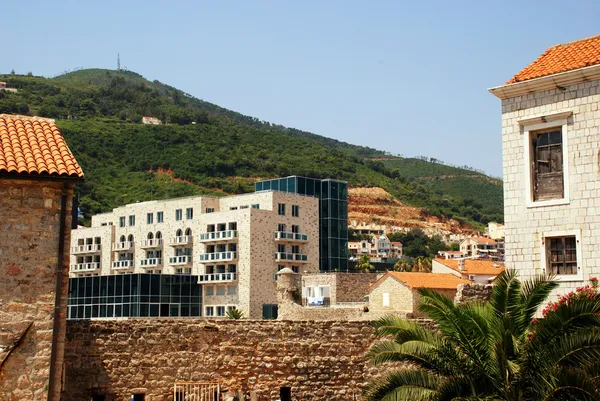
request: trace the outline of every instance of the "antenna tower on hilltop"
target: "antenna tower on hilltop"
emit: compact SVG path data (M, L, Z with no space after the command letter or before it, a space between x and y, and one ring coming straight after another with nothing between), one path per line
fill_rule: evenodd
M120 63L120 55L118 52L117 61L117 71L120 71L121 70Z

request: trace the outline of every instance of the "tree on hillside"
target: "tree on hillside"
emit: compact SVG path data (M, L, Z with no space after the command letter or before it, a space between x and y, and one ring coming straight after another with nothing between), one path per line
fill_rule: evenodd
M364 254L359 257L359 258L356 265L356 269L363 273L368 273L373 271L375 266L371 263L369 255L365 254Z
M600 294L597 288L597 280L549 305L544 311L542 319L534 319L535 314L558 284L541 276L525 282L518 280L514 271L506 271L497 278L489 302L456 305L443 295L430 289L420 289L421 303L418 309L432 319L438 328L434 330L395 316L389 316L374 322L377 335L389 339L376 343L367 355L376 366L390 363L408 363L409 367L392 369L370 383L364 393L365 399L370 401L415 400L495 400L518 401L600 400Z

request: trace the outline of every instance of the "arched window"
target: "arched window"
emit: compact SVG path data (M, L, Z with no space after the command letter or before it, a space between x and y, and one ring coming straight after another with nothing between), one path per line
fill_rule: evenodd
M185 232L185 236L191 236L192 234L192 232L190 228L187 228Z
M156 232L156 236L155 234L156 239L162 239L162 233L160 231Z
M148 239L150 240L154 238L154 236L152 232L149 232L147 236L147 240Z
M120 241L119 242L123 243L124 241L125 243L126 239L125 235L123 235L120 237Z
M181 237L182 235L182 230L180 229L178 229L176 233L176 237Z
M131 233L128 237L128 241L130 242L134 242L134 237Z

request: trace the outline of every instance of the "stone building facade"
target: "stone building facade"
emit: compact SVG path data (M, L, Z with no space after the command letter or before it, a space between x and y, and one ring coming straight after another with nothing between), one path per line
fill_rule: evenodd
M83 177L82 171L73 157L53 120L20 116L0 115L0 400L13 401L58 401L60 397L65 337L72 195L74 184Z
M598 65L600 36L561 45L553 46L530 65L502 86L490 89L491 93L501 99L505 220L506 268L517 268L522 279L539 274L554 274L560 283L557 294L564 294L586 284L590 278L600 276L600 263L598 257L600 246L600 152L600 65Z
M104 214L93 216L91 227L74 230L72 236L71 276L76 277L94 275L109 275L133 273L174 274L191 275L202 284L203 317L223 317L227 308L240 308L248 318L262 318L263 305L277 305L275 273L284 267L289 267L298 272L313 273L319 271L319 207L318 198L274 191L263 191L255 193L219 198L204 196L187 197L160 201L152 201L126 205Z

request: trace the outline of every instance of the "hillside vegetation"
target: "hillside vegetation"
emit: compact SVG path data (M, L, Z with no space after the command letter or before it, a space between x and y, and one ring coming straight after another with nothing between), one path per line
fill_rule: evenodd
M410 159L376 160L390 157L385 152L366 147L357 146L249 117L195 98L181 91L157 81L151 82L133 72L92 69L78 71L52 78L6 75L0 77L7 85L18 89L18 93L0 92L0 113L26 114L55 118L86 175L86 181L79 189L82 211L86 216L105 211L125 203L194 194L230 194L251 191L255 179L289 175L302 175L343 179L355 186L381 187L407 205L426 208L431 214L443 219L452 218L477 228L491 220L502 221L502 188L500 183L482 175L473 179L473 172L424 161L408 170L394 164ZM432 176L459 175L455 170L464 171L464 181L457 181L457 185L434 185ZM156 116L168 125L159 126L140 125L142 115ZM472 185L481 185L473 190Z

